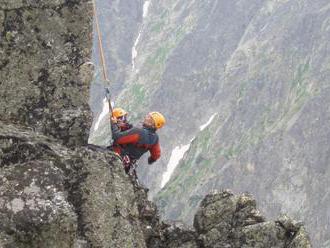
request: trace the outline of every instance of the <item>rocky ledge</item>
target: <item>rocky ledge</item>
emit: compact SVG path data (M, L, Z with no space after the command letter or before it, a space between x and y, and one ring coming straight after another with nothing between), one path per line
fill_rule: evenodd
M144 240L138 208L137 194L133 185L123 171L119 159L111 153L92 151L84 147L74 150L69 149L40 134L25 130L9 125L0 125L0 230L1 236L0 247L73 247L78 244L86 244L86 247L143 247Z
M30 130L9 125L0 124L0 247L135 247L277 247L310 247L308 236L302 225L284 216L275 221L265 221L257 209L255 200L249 194L235 195L228 190L208 195L202 202L194 220L194 228L189 228L177 223L165 223L160 221L156 207L147 197L147 191L124 173L120 159L110 151L97 151L82 147L73 150L61 145L55 140Z

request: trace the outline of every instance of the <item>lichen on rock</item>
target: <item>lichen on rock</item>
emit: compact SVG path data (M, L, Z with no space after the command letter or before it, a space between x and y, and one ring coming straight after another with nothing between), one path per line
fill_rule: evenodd
M73 210L72 205L66 201L66 194L64 184L64 176L62 172L45 161L28 161L25 163L20 163L15 165L7 166L0 171L0 179L1 183L0 187L1 203L0 213L1 219L1 223L0 228L3 233L9 234L14 233L11 239L14 240L16 245L23 247L28 244L32 247L39 247L46 244L50 247L55 247L55 244L64 247L72 247L76 234L77 217Z
M86 0L80 1L65 1L61 0L51 1L10 1L0 2L0 29L1 33L0 64L0 79L1 85L0 96L0 116L3 121L13 122L32 127L37 130L62 140L63 144L71 146L86 144L88 137L88 131L91 124L91 116L88 105L89 88L93 67L83 66L91 60L92 36L92 12L90 2Z
M98 152L85 148L80 148L73 150L59 144L55 140L26 129L22 129L1 123L0 134L0 196L0 214L2 221L0 225L0 232L9 237L20 247L38 247L38 244L50 244L49 247L73 247L73 243L85 243L92 247L145 247L145 242L140 214L133 184L128 176L126 176L119 159L109 151ZM55 243L59 239L64 241Z
M289 247L289 243L298 242L295 237L301 230L301 224L298 224L288 218L283 217L276 221L265 221L256 207L256 203L252 196L247 194L236 196L228 190L207 195L198 210L194 220L194 225L199 236L198 239L203 243L204 247ZM309 238L305 233L304 238L305 242L303 247L309 247Z

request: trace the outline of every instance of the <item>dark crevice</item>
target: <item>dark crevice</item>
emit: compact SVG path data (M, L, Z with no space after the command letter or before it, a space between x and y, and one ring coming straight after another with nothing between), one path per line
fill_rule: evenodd
M64 4L71 9L75 8L78 4L79 7L81 1L79 0L66 0Z
M22 31L23 23L24 25L22 18L22 11L20 10L14 10L16 11L12 11L16 14L5 12L4 27L3 34L5 34L8 32L15 31L19 32Z
M0 148L1 152L0 168L5 166L9 166L13 164L21 163L35 160L43 158L55 158L56 156L49 146L41 143L35 144L20 140L16 138L4 137L0 137L3 142L11 144L10 146L6 147Z
M65 185L65 187L68 192L68 200L74 208L74 212L76 213L77 217L78 230L77 231L79 236L85 239L89 242L87 236L85 234L88 228L84 220L83 211L83 206L85 201L83 198L82 185L85 181L89 173L84 169L83 161L79 159L71 161L70 162L72 166L72 171L68 171L67 175L67 179Z
M9 59L5 59L2 61L0 61L0 70L1 70L6 67L9 63Z

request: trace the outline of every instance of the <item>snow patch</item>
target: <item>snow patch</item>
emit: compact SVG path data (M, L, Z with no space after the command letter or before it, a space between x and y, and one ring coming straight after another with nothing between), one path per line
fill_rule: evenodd
M202 131L207 127L210 125L214 118L217 114L218 113L216 113L212 115L206 123L200 126L200 131Z
M140 40L141 35L143 27L142 25L142 28L140 30L136 40L132 48L132 58L131 62L132 66L132 70L135 70L135 60L137 56L137 52L136 48ZM148 0L144 2L143 9L143 19L145 18L147 17L151 1L149 0ZM143 22L143 20L142 19L142 24Z
M181 145L174 148L171 154L171 155L170 159L168 163L166 172L163 174L161 184L161 188L163 188L170 179L175 169L183 157L184 155L189 149L191 145L191 143L194 139L194 138L186 145ZM206 123L200 126L200 131L202 131L209 126L217 114L218 113L214 113L209 119Z
M106 97L105 99L104 97L103 102L103 108L101 114L99 115L97 120L94 126L94 131L96 131L98 129L101 122L104 117L109 114L109 104ZM113 103L111 103L112 105L113 107Z
M136 48L139 42L141 35L141 31L140 31L136 40L132 49L132 70L136 69L135 68L135 60L137 56L137 52Z
M161 188L163 188L169 180L175 169L184 155L189 149L191 144L191 141L189 144L185 145L178 146L173 149L167 168L166 172L163 174L161 184Z
M148 15L149 7L151 2L152 1L149 0L145 1L145 2L143 6L143 18L144 18Z

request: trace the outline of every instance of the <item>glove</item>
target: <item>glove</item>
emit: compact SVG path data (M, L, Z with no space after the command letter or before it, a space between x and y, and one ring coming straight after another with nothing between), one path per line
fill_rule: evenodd
M117 118L115 117L111 117L110 119L113 124L117 124L118 122Z
M148 158L148 163L149 165L153 164L156 160L155 160L151 157Z

